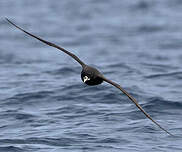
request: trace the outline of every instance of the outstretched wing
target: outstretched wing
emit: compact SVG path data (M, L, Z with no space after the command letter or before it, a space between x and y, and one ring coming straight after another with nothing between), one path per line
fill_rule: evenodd
M77 56L61 47L60 47L55 44L42 39L42 38L36 36L26 31L15 24L8 19L6 18L7 21L11 24L17 28L30 36L31 36L40 41L48 45L58 49L62 51L67 54L73 58L79 63L80 63L82 67L86 65L84 64L83 61L80 60Z
M139 105L135 98L134 98L125 90L118 84L112 81L107 79L103 76L101 76L103 80L109 83L114 86L120 90L126 95L127 95L130 100L143 112L146 117L147 117L160 128L167 133L172 136L174 136L172 134L162 127L155 121L152 119L150 115L145 112L143 108Z

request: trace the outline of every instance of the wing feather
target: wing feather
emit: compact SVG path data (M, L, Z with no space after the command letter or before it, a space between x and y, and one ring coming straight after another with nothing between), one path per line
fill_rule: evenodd
M55 44L48 41L44 40L43 39L32 34L26 31L18 26L8 19L6 17L6 19L9 23L17 28L30 36L35 38L36 39L48 45L58 49L62 51L67 54L73 58L79 63L80 63L82 67L85 66L84 62L80 60L77 56L61 47L60 47Z
M120 90L127 96L128 96L129 99L142 111L147 118L148 118L160 128L168 134L172 136L175 136L173 135L168 131L165 129L154 120L152 119L150 115L145 112L143 108L139 105L135 98L133 97L125 90L118 84L110 80L109 80L106 78L102 76L103 80L119 89Z

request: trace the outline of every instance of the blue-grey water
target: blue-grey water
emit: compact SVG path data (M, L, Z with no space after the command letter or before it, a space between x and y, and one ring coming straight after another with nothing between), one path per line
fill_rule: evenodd
M178 0L137 0L133 1L125 0L120 1L108 0L38 0L27 1L23 0L0 0L0 7L0 121L0 152L95 152L147 152L182 152L182 112L182 8L182 2ZM180 137L172 137L164 132L144 116L128 98L117 89L106 83L93 87L83 84L80 78L81 66L67 55L36 40L26 35L6 22L3 17L7 17L25 29L47 40L54 42L76 54L85 62L98 68L107 78L117 82L131 94L152 117L171 133Z

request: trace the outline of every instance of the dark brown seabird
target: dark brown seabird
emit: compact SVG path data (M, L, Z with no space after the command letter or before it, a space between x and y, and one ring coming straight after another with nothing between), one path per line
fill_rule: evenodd
M82 81L88 85L96 85L100 84L104 81L114 86L124 93L143 113L146 117L147 117L160 128L168 134L172 136L175 136L169 132L165 129L155 121L152 119L150 115L146 113L143 109L138 103L134 97L133 97L125 90L118 84L110 80L105 77L96 69L90 66L89 66L79 59L77 56L61 47L60 47L55 44L48 41L44 40L43 39L32 34L26 31L15 24L8 19L6 18L7 21L11 24L17 28L30 36L31 36L48 45L58 49L62 51L67 54L73 58L82 66L81 77Z

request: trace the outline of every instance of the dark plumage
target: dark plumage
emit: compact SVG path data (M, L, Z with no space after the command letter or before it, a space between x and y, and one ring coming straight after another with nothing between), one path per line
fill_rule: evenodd
M88 85L96 85L100 84L104 81L114 86L124 93L126 95L127 95L130 100L143 112L146 117L147 117L160 128L168 134L173 136L172 134L162 127L155 121L151 118L149 114L146 113L143 109L138 103L135 98L134 98L125 90L118 84L110 80L109 80L102 75L98 70L92 67L87 65L77 57L77 56L61 47L60 47L55 44L42 39L41 38L34 35L24 30L18 26L16 25L6 18L7 21L14 26L20 30L31 36L48 45L58 49L62 51L70 56L76 60L82 67L81 77L82 81Z
M87 65L85 65L82 70L81 75L81 77L82 81L88 85L97 85L102 83L103 81L102 77L101 79L102 75L97 69L96 69ZM84 77L86 77L90 79L91 80L84 81Z

